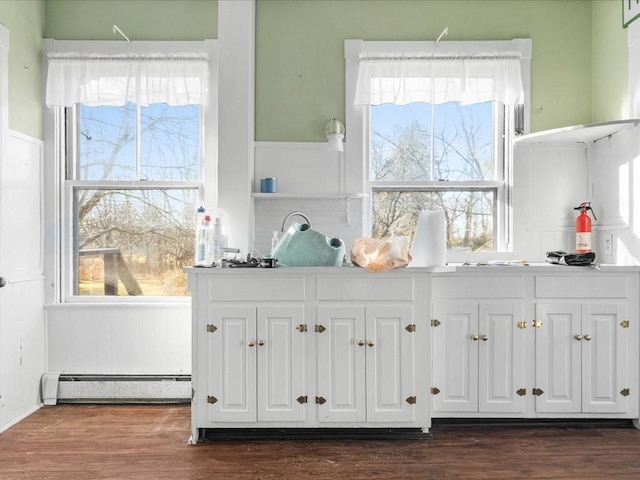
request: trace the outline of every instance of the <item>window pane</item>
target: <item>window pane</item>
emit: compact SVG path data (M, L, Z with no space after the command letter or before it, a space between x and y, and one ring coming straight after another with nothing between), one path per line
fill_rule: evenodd
M177 180L175 181L200 179L201 160L200 123L200 107L196 105L180 106L171 106L164 104L156 104L140 109L140 167L136 163L136 106L130 103L122 107L101 106L97 107L79 106L79 133L78 138L79 180L153 180L160 181Z
M489 102L483 104L461 105L458 101L434 106L422 103L403 105L384 104L370 107L370 181L484 181L493 180L493 104ZM433 112L433 140L431 130L431 116Z
M493 122L492 103L461 105L456 102L452 102L435 106L434 117L434 180L459 181L492 181L493 163L493 139L492 128Z
M418 217L421 210L444 210L447 228L447 248L451 250L472 251L495 251L494 242L494 208L496 200L496 190L476 191L421 191L379 190L373 192L372 237L381 238L388 234L403 235L413 238Z
M136 109L132 103L122 107L103 106L95 107L80 105L78 124L78 155L79 163L78 180L137 180L136 165Z
M370 180L385 181L427 181L431 179L430 155L431 142L430 135L430 116L431 106L423 103L415 103L407 105L397 105L387 104L372 106L370 110Z
M182 268L193 263L194 251L194 215L197 205L197 189L131 190L111 190L77 189L74 195L74 212L77 230L74 252L78 261L75 290L76 295L127 295L166 296L187 295L186 278Z
M147 180L194 180L200 178L200 164L201 160L200 139L200 106L196 105L178 106L171 106L164 104L155 104L141 109L141 178Z

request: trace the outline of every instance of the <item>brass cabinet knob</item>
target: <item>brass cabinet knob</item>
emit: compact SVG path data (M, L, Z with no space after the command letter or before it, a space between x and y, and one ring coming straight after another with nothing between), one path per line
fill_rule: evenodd
M593 337L589 334L588 334L584 336L584 339L588 341L590 341L592 338Z
M253 347L255 344L256 343L252 340L248 342L248 346L251 347Z
M477 341L479 340L479 336L477 334L473 334L472 333L471 338L473 341Z
M364 340L360 340L357 342L358 346L363 346L365 345L365 341Z
M480 338L482 338L482 340L486 342L487 340L488 342L488 335L484 335Z
M581 336L583 335L577 334L579 335L575 335L574 338L579 341L581 341L583 337Z
M376 344L375 343L373 340L369 340L368 342L368 346L371 347L372 347Z

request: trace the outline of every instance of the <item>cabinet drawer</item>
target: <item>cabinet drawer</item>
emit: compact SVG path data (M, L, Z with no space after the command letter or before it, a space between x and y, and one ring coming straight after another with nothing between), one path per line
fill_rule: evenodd
M623 275L598 275L566 276L537 276L535 279L535 297L554 298L626 298L628 294L627 277Z
M361 276L357 278L341 277L319 277L317 283L317 299L322 301L327 300L337 301L344 300L373 301L377 300L386 301L408 301L413 300L414 295L413 278L409 277L395 278L379 278L372 277L366 278Z
M470 276L466 277L460 276L433 277L432 290L434 299L463 298L523 298L523 293L524 277L520 276L495 276Z
M281 276L266 278L254 278L246 276L219 278L211 278L208 282L208 299L211 301L283 301L287 300L296 301L301 301L305 299L305 281L304 277L289 277Z

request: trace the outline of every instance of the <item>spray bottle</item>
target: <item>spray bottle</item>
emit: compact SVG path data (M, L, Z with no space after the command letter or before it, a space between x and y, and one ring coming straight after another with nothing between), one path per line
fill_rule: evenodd
M200 261L204 261L204 251L199 251L199 247L203 246L204 236L204 232L202 232L203 224L205 213L205 209L202 205L196 210L195 226L194 249L194 265L198 265Z
M211 239L210 216L205 214L201 222L198 226L196 233L196 242L195 264L198 266L211 266L212 261L211 256L210 237Z
M591 242L592 220L587 212L591 210L594 220L598 220L597 219L590 205L591 202L582 202L579 207L574 207L574 210L579 210L580 214L576 219L576 253L587 253L591 252L592 240Z

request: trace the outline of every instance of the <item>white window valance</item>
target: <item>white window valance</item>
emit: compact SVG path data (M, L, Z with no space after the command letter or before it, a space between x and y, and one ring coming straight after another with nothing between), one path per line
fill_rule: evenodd
M524 91L521 72L520 52L502 52L498 53L428 55L420 54L396 55L390 56L369 54L359 58L357 82L354 105L376 105L387 103L402 105L417 102L436 104L456 101L464 104L481 103L489 101L498 101L508 105L524 104Z
M68 107L80 103L91 106L109 105L114 106L121 106L129 102L144 106L156 103L165 103L173 106L182 105L208 105L209 77L208 55L204 54L158 54L92 55L68 53L49 53L46 89L46 105L51 106L63 106Z

